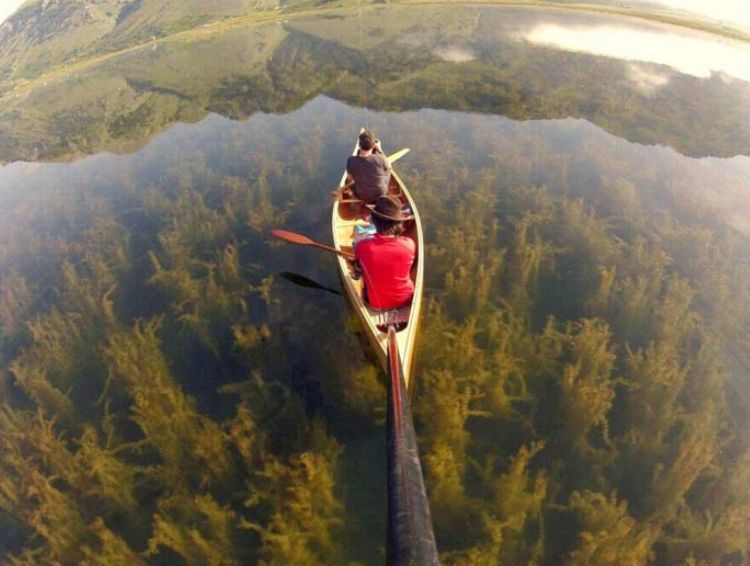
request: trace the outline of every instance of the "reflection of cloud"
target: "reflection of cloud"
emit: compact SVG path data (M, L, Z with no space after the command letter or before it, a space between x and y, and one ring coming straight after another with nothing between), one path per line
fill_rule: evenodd
M706 172L705 181L698 181L706 188L704 194L707 199L721 210L725 212L728 224L745 235L750 236L750 185L746 182L750 177L750 156L739 155L729 159L715 158L705 158L700 160L701 170ZM710 180L721 180L718 189Z
M24 0L4 0L0 2L0 25L9 17L14 14L21 5Z
M750 82L750 49L740 44L707 39L694 35L681 35L648 29L637 29L625 26L607 25L587 27L567 27L557 24L540 24L521 34L523 38L534 43L550 45L566 50L590 53L626 60L650 62L667 65L683 73L703 78L711 75L712 71L719 71L740 79Z
M651 94L661 87L667 84L671 78L668 73L659 73L652 70L641 64L635 63L630 63L627 67L627 72L628 76L638 89L645 94Z
M471 61L476 59L476 54L470 49L462 47L452 46L441 46L433 49L433 53L445 61L460 63Z
M743 26L750 28L750 11L746 0L650 0L652 2L670 7L671 8L689 11L732 24Z

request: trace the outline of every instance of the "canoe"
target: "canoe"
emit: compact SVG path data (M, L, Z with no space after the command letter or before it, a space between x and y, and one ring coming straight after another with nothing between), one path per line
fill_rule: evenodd
M388 194L398 197L403 204L408 204L412 211L413 219L406 221L404 235L412 239L416 245L416 258L410 274L415 290L411 305L394 311L379 311L370 308L362 298L363 278L356 276L352 263L341 255L337 256L338 267L345 293L364 328L367 337L378 357L383 367L387 372L387 327L389 323L396 323L396 337L406 388L411 388L411 377L422 304L424 260L424 241L420 215L416 206L408 190L398 175L392 171ZM346 172L344 172L332 210L332 229L334 246L338 251L353 252L355 230L358 225L364 227L370 225L370 211L359 201L345 194L342 190L346 182ZM358 143L352 152L356 155Z

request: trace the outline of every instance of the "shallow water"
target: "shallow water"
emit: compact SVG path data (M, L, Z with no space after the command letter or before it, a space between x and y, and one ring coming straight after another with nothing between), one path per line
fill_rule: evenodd
M105 496L106 480L92 471L89 485L41 457L29 459L41 474L66 477L59 489L87 526L98 516L136 553L155 540L149 560L179 564L225 553L229 562L382 563L385 526L382 378L340 296L296 285L280 274L289 271L338 289L334 261L322 252L271 242L269 228L280 226L329 242L330 196L361 124L380 135L388 152L411 147L396 169L412 191L425 224L427 300L415 408L440 549L445 563L572 563L614 549L640 564L650 551L664 565L693 556L741 563L746 530L729 519L750 509L742 475L750 462L746 429L750 260L750 84L746 80L748 49L673 28L562 11L479 7L385 8L333 12L234 30L202 40L161 44L43 87L0 113L0 159L14 162L0 167L0 308L3 389L16 411L41 409L73 455L80 453L82 431L91 426L113 458L136 468L132 506ZM46 500L30 498L7 507L12 534L0 549L15 554L32 547L33 526L21 517ZM209 543L203 548L141 524L158 515L182 534L196 528ZM216 513L189 502L209 497L232 516L225 532ZM236 435L238 407L247 407L258 430ZM626 34L616 45L659 45L646 51L600 49L612 35ZM605 509L623 526L612 543L603 534L613 526L591 509ZM26 471L8 459L6 474L22 486ZM713 527L696 518L705 506L718 518ZM148 321L153 321L158 347L146 340ZM141 441L148 447L133 452L116 446ZM253 438L252 457L243 452L242 437ZM73 543L60 555L77 561ZM96 555L104 552L101 542L88 542ZM730 498L718 486L734 481ZM147 397L149 379L161 395Z

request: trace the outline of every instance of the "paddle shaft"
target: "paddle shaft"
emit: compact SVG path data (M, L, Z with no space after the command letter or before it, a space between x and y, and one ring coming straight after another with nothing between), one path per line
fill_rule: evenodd
M341 251L333 247L318 243L308 237L298 233L280 229L272 229L270 232L272 236L294 244L315 247L344 256L348 259L354 259L355 255L350 252Z
M354 254L340 250L337 250L336 248L315 242L312 242L305 245L307 245L319 248L328 251L338 254L348 259L353 259L355 258Z

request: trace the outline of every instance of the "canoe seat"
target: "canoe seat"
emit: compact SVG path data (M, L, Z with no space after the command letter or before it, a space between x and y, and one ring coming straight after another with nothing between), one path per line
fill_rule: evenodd
M372 321L381 332L387 332L387 327L390 325L394 325L397 332L406 328L409 318L411 309L411 305L397 309L385 311L371 311Z

